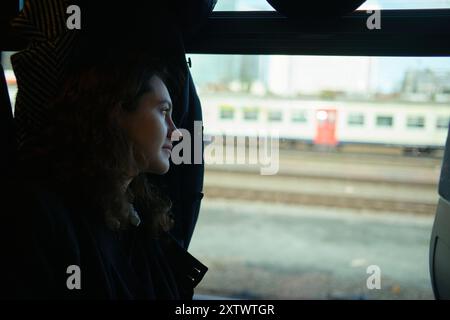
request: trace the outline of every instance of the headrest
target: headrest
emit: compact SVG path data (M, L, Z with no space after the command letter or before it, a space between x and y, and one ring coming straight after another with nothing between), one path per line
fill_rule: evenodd
M450 124L449 122L449 127L447 135L447 138L445 146L445 150L441 168L439 184L438 191L439 191L439 195L448 201L450 201Z

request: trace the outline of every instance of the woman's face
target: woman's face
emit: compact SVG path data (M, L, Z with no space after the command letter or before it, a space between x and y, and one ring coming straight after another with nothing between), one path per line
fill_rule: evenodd
M173 131L177 130L172 119L172 102L167 88L161 79L154 75L149 81L152 91L143 94L138 101L137 109L132 112L126 112L121 119L121 123L125 129L134 149L134 155L138 163L140 172L146 172L158 174L165 174L169 169L170 164L169 160L172 146L171 138Z

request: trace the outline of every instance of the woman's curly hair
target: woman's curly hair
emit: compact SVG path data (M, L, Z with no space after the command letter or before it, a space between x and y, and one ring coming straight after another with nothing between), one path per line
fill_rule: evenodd
M167 231L172 227L173 221L170 211L171 202L150 179L151 175L142 173L135 177L124 193L124 182L129 176L130 170L137 168L133 148L124 130L119 124L117 111L119 107L126 112L133 112L136 108L139 97L144 93L152 90L149 84L150 77L157 75L165 82L172 94L181 79L170 76L167 67L167 62L151 57L142 50L108 50L102 54L96 53L97 58L90 57L78 60L68 69L59 94L51 105L51 116L46 130L39 138L32 157L39 153L47 160L48 173L56 184L73 197L92 204L104 215L105 221L113 229L126 229L129 225L130 203L135 203L144 223L156 237L162 231Z

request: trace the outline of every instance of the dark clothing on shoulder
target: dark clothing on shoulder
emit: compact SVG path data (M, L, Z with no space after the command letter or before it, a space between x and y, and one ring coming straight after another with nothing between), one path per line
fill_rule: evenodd
M3 206L1 211L2 227L0 247L1 252L0 269L0 298L7 299L25 298L38 299L192 299L193 289L203 277L207 268L194 258L167 233L157 239L150 237L142 226L131 226L129 230L118 232L109 229L92 206L81 203L76 204L68 202L45 181L16 179L2 187L1 198ZM81 289L77 289L70 285L76 272L70 266L79 267Z

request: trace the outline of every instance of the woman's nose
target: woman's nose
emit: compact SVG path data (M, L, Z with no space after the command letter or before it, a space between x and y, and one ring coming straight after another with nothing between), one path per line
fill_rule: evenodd
M171 141L179 141L181 140L183 136L181 131L179 130L178 129L171 118L170 117L169 122L168 139L169 137Z
M171 141L180 141L183 137L183 136L181 132L181 131L176 128L174 128L176 129L172 131L171 137Z

